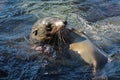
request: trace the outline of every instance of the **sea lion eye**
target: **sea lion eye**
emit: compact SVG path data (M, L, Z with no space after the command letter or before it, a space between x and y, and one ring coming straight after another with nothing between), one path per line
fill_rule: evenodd
M52 24L49 23L46 27L46 31L52 31Z
M36 36L38 34L38 30L34 30L36 31L33 31L33 34Z

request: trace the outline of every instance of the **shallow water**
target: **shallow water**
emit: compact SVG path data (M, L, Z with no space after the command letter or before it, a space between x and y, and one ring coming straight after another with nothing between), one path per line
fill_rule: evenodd
M119 80L120 78L120 60L119 62L120 54L120 19L119 14L120 16L120 1L118 0L56 0L4 0L0 0L0 79L3 80L26 80L24 79L33 80L91 80L92 75L90 71L91 71L89 67L85 67L78 64L77 65L78 62L74 60L68 63L72 65L64 65L57 63L47 66L49 63L45 60L43 59L42 55L37 52L30 49L30 44L29 44L24 40L24 36L28 36L33 25L37 20L46 17L55 17L63 19L68 21L68 27L73 27L80 30L80 31L84 31L88 34L95 44L99 46L102 49L109 54L114 54L113 58L115 59L110 63L106 64L106 65L103 69L98 72L99 75L107 75L109 78L109 80Z

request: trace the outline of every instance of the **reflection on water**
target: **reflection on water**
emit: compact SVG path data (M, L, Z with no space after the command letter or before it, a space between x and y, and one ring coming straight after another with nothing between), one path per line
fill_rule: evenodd
M24 40L24 36L28 36L30 32L32 26L36 20L41 18L48 17L55 17L63 19L68 21L68 27L73 27L86 32L93 40L93 41L105 51L110 54L118 53L114 55L116 59L112 62L107 64L104 69L100 71L99 74L104 74L108 76L112 79L113 78L119 78L120 72L119 64L120 64L119 60L120 38L120 30L119 21L120 9L119 0L56 0L4 0L0 0L0 79L6 80L7 79L13 80L14 79L22 80L26 79L37 80L41 79L46 80L78 80L91 80L90 78L92 77L91 72L87 72L90 71L88 67L84 67L82 66L75 60L69 62L69 66L58 63L53 64L54 63L49 63L41 57L42 55L37 52L30 49L30 44L29 44ZM52 66L51 65L47 66L48 64L52 64ZM118 17L113 17L111 16L116 16ZM112 17L112 18L106 18L108 17ZM104 20L100 21L102 20L100 19L106 19ZM96 21L98 22L93 22Z

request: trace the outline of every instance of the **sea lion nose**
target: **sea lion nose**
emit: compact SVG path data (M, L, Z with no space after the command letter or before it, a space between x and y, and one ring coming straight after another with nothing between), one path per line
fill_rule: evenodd
M46 27L46 31L48 32L52 31L52 26L51 25L53 24L48 23L48 25Z

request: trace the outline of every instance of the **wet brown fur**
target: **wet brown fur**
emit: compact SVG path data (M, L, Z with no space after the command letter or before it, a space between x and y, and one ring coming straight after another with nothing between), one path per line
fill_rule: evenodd
M82 59L90 65L93 66L93 72L97 73L96 72L96 71L104 66L107 62L107 58L98 51L99 48L96 49L95 45L89 40L87 38L86 34L83 32L78 32L78 31L74 29L75 30L70 30L72 31L84 38L87 39L79 42L75 42L71 44L70 45L70 50L75 51L80 55Z

